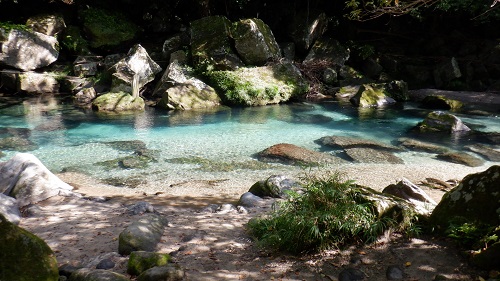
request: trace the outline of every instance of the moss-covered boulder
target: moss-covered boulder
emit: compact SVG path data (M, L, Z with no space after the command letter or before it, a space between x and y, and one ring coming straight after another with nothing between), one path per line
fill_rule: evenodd
M468 175L461 181L459 185L444 195L442 199L431 215L431 221L439 230L445 230L449 225L452 219L458 217L462 218L469 222L478 223L482 223L490 225L500 225L500 165L495 165L482 172Z
M242 60L248 65L263 65L270 60L278 60L281 56L280 49L269 26L265 24L262 20L256 18L252 19L246 19L238 21L234 25L231 33L232 37L235 41L235 47Z
M113 47L118 46L125 42L132 40L139 31L139 28L133 23L127 19L124 15L111 11L103 9L90 7L91 8L81 9L80 16L83 22L83 27L92 48L109 47Z
M441 95L429 95L431 96L426 96L421 102L422 107L431 109L450 110L455 110L459 109L463 106L463 102L457 100L451 99L445 96Z
M270 66L266 66L250 68L242 67L235 71L212 71L207 73L210 83L216 90L219 94L224 102L230 105L249 106L258 106L270 104L276 104L290 100L291 98L298 97L306 93L309 89L309 85L300 72L292 63L280 63Z
M121 255L127 255L134 251L154 251L162 236L164 229L168 222L165 218L159 215L154 214L152 215L145 216L134 222L121 232L119 236L119 241L118 250Z
M379 107L387 105L393 104L398 101L401 102L409 100L407 84L403 81L393 81L389 83L375 84L364 84L360 87L358 91L354 96L350 98L350 102L356 106L363 107Z
M418 130L422 132L435 132L462 133L471 131L471 129L464 124L459 118L454 115L440 111L434 111L429 113L423 121L417 125Z
M145 271L140 275L138 276L137 281L155 281L159 280L178 281L185 280L185 274L184 270L177 265L169 264L165 266L160 266L151 268Z
M41 239L35 235L9 222L0 214L0 280L35 281L55 281L59 280L57 261L53 252L47 244Z
M157 86L154 92L154 95L161 96L161 99L157 105L160 107L168 109L179 110L202 109L215 107L219 106L222 101L214 89L202 81L195 77L193 71L189 68L180 64L176 61L173 61L168 67Z
M149 269L156 266L163 266L168 264L171 259L169 255L160 253L141 251L133 251L130 255L128 262L127 269L127 273L131 274L136 276Z
M348 49L343 46L336 40L326 37L324 37L317 40L314 44L306 57L303 62L305 65L312 64L318 61L326 62L331 65L342 67L347 60L349 59L350 53L349 49Z
M91 108L99 112L120 112L143 111L145 108L145 104L144 100L140 97L134 97L128 93L124 92L111 92L102 95L98 97L93 101Z
M244 65L233 49L233 48L230 36L230 31L232 24L226 17L220 16L209 16L191 22L191 50L194 66L199 69L206 70L206 69L221 70L234 70Z

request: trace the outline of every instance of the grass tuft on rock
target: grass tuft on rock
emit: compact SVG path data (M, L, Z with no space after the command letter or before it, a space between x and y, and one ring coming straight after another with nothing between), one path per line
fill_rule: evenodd
M367 243L375 241L379 235L389 228L397 226L395 220L388 217L377 217L375 207L364 199L362 190L353 181L344 179L344 176L338 173L333 173L322 176L308 176L305 180L305 193L301 195L291 192L289 199L281 202L274 212L269 215L252 219L248 224L248 230L257 240L260 246L296 254L304 252L311 252L358 243Z

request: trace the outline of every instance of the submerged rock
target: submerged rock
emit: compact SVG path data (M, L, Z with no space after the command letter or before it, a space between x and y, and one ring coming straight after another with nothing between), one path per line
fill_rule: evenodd
M321 144L338 148L356 148L354 147L363 148L369 148L385 150L390 151L402 151L402 149L392 145L385 144L383 143L365 139L349 137L341 136L327 136L323 137L316 141Z
M347 148L344 150L346 154L356 162L363 163L379 163L400 164L404 164L404 161L400 158L391 153L386 151L376 150L371 148L361 147L354 147L350 148Z
M0 138L0 149L12 150L22 152L31 151L36 150L38 146L34 143L27 139L21 136L9 136L11 137Z
M489 161L500 162L500 151L494 149L488 146L481 144L476 144L464 147L480 155Z
M450 150L446 147L427 142L417 140L409 138L400 138L398 139L399 145L400 145L411 150L417 151L421 151L431 153L442 153L447 152Z
M345 163L346 161L338 157L325 153L318 152L310 150L292 144L283 143L272 146L258 153L257 157L260 161L273 162L280 162L285 164L298 165L318 165L330 163L334 164Z
M454 163L461 164L472 167L476 167L481 166L484 164L484 160L481 159L467 153L463 152L447 152L437 155L437 159L438 159Z

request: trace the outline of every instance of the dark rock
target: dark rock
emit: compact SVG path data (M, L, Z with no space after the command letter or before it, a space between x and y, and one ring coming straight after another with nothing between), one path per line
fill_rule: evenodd
M388 266L386 270L386 274L387 280L403 280L404 276L404 272L403 271L399 266L395 265L390 265L392 266Z
M349 58L350 54L350 51L339 43L338 41L327 37L322 37L315 42L305 59L304 58L303 64L313 64L318 61L326 62L331 65L338 67L342 67Z
M314 42L322 36L326 30L328 25L328 19L325 13L320 13L317 12L313 13L300 13L294 16L292 24L290 27L290 35L294 42L299 53L303 53L310 49Z
M498 261L500 261L500 242L496 242L484 249L481 249L480 251L473 254L470 260L473 265L485 269L490 270L494 270L498 269ZM495 279L490 279L493 280Z
M287 164L296 165L318 165L330 163L343 163L346 161L338 157L325 153L318 152L310 150L291 144L282 143L274 145L258 153L257 157L260 161L275 162L279 162Z
M137 281L155 281L159 280L172 281L178 281L185 280L185 274L184 270L177 265L169 264L165 266L155 267L151 268L145 271L140 275L138 276Z
M26 24L31 30L50 36L55 36L64 31L66 25L64 19L61 15L51 14L43 14L31 17L27 20Z
M239 205L250 208L255 207L257 207L263 205L265 202L265 200L258 196L257 196L250 192L245 192L247 193L242 194L238 202L238 206Z
M339 274L339 276L338 280L341 281L352 281L365 280L365 274L361 270L353 268L349 268L342 270Z
M262 197L266 197L281 198L285 196L286 191L298 190L302 187L301 184L295 181L284 176L278 175L273 175L266 180L257 182L250 188L249 192L257 196Z
M110 259L103 259L96 265L96 269L105 269L105 270L114 268L115 267L115 263Z
M59 267L59 275L61 276L70 277L72 273L79 269L81 269L81 267L74 266L69 264L64 264Z
M127 273L137 276L148 269L158 266L166 266L171 259L168 254L164 254L151 252L139 251L135 251L130 253L130 255L127 267Z
M437 155L437 159L439 159L445 161L454 163L461 164L471 167L476 167L481 166L484 164L484 160L481 159L467 153L463 152L446 152Z
M0 270L0 275L2 280L35 280L57 281L59 277L57 263L54 253L44 241L35 235L23 229L8 221L0 214L0 251L1 255Z
M344 150L346 154L356 162L365 163L379 163L400 164L404 164L404 161L400 158L389 152L380 150L376 150L371 148L354 147L352 148L347 148Z
M434 96L426 96L421 102L421 106L424 108L433 109L450 110L455 110L460 108L463 107L463 103L460 101L451 99L446 97L446 96L441 95L438 95Z
M451 59L443 62L436 67L433 74L434 74L434 79L435 83L438 88L442 88L448 86L448 83L453 80L462 76L459 65L456 59L455 58L451 58Z

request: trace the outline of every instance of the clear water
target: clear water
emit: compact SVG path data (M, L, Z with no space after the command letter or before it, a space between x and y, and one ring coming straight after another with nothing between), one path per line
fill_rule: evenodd
M212 111L169 112L149 108L146 112L123 116L100 115L89 110L77 109L71 103L52 97L26 99L22 102L4 99L0 101L0 128L27 128L32 133L26 137L38 147L29 153L36 155L49 169L55 172L74 169L100 179L113 178L140 178L146 181L152 181L170 177L207 178L230 176L243 176L247 173L273 174L273 170L284 171L292 169L288 166L276 164L268 169L272 171L251 171L241 170L225 171L220 173L201 171L198 164L177 164L167 160L182 157L199 157L213 161L226 162L238 162L255 161L253 155L277 143L289 143L319 151L329 151L315 142L319 138L332 135L357 137L390 143L409 134L410 129L423 119L428 111L420 109L409 103L400 108L362 110L335 102L315 103L302 103L251 108L228 108ZM130 155L131 151L120 151L109 146L105 142L139 140L145 143L147 148L155 151L155 157L158 161L145 170L136 169L106 168L95 163ZM467 123L479 130L487 132L500 132L500 117L494 114L487 116L474 116L458 115ZM459 149L473 140L441 136L433 141ZM400 157L407 162L424 161L433 156L416 153L401 153ZM6 161L18 151L3 150L4 155L0 161Z

